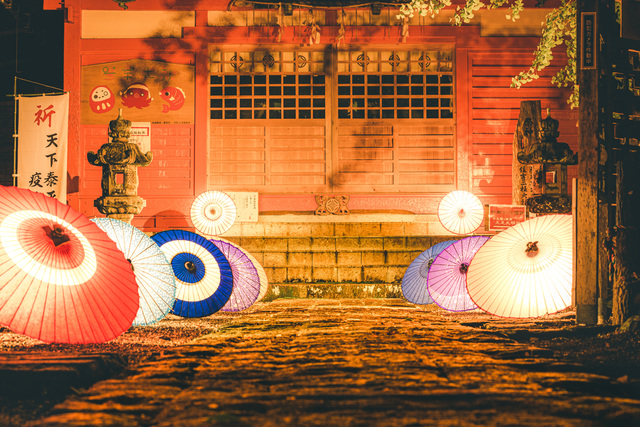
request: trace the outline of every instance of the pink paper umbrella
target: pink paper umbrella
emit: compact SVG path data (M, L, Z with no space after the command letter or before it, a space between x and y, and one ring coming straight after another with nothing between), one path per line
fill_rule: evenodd
M105 342L116 338L131 326L139 307L138 286L130 264L111 238L93 222L75 210L46 195L21 188L0 186L0 323L21 334L47 342L70 343L90 343Z
M234 312L245 310L255 303L260 293L260 279L257 271L251 259L236 245L230 242L219 239L211 239L210 241L220 249L227 259L231 267L233 278L233 289L228 302L222 307L221 311Z
M478 308L469 296L466 286L467 270L475 254L490 237L484 236L470 236L457 241L447 247L435 258L428 272L427 283L429 294L435 303L442 308L449 311L466 311Z

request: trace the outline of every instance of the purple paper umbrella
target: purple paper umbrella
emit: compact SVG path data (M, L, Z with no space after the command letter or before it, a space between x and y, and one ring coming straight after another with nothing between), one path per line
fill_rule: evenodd
M484 236L471 236L457 241L444 249L435 259L431 265L427 278L427 285L430 296L437 305L446 310L453 311L466 311L478 308L468 294L466 283L467 270L475 254L490 237Z
M227 259L231 267L233 278L233 289L230 297L227 303L222 307L221 311L232 312L236 312L244 310L248 308L255 303L260 292L260 278L256 268L253 263L243 250L236 245L225 240L216 239L209 240L220 249Z

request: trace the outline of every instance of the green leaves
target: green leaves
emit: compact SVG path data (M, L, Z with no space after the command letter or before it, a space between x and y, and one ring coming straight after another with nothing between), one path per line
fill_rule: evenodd
M573 87L573 92L568 101L572 108L578 107L578 86L576 82L577 74L576 63L577 35L576 0L563 0L560 6L549 13L542 24L543 29L540 41L534 53L534 58L529 69L521 72L512 78L511 87L519 88L524 84L539 78L539 72L549 65L553 59L553 50L564 44L568 63L552 78L551 82L559 87ZM457 6L454 15L451 19L453 25L461 25L470 22L475 16L475 12L484 7L490 10L509 5L506 18L514 22L520 18L520 14L524 9L523 0L489 0L488 5L479 0L466 0L465 5ZM435 17L442 9L451 6L451 0L411 0L411 2L401 6L397 18L403 20L414 17L415 15Z

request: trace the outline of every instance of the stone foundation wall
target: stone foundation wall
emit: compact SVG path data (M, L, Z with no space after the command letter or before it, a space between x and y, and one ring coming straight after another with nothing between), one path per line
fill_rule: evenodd
M464 237L450 234L440 226L435 216L421 216L407 215L381 216L367 217L368 221L358 221L353 217L321 217L309 216L286 222L262 217L258 223L243 223L234 225L223 237L239 245L251 253L263 265L271 286L312 284L327 289L326 285L399 285L409 265L420 253L439 242ZM291 291L298 296L314 296L313 285ZM374 293L389 294L389 289L370 289ZM339 292L345 292L346 287L333 286ZM354 288L353 292L363 292L361 288Z

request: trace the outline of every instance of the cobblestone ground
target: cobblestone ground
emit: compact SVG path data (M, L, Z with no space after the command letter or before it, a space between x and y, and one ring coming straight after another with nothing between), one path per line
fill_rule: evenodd
M218 331L200 338L187 345L170 349L138 366L119 378L100 382L58 405L50 416L35 423L39 425L198 426L407 426L430 425L535 425L547 426L640 425L640 396L614 379L587 372L582 366L563 363L553 358L552 352L516 342L502 335L468 327L447 319L432 310L415 307L398 300L277 300L241 315Z

